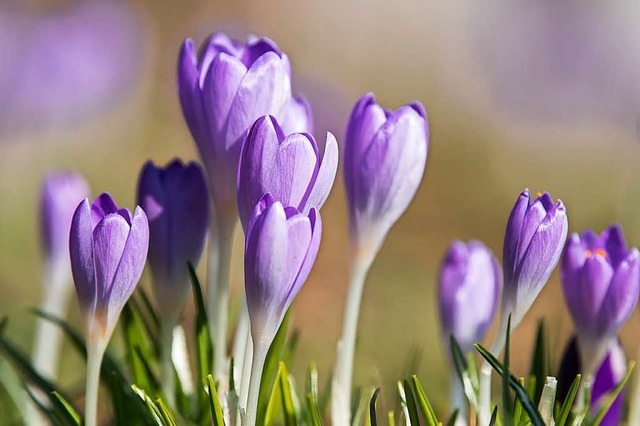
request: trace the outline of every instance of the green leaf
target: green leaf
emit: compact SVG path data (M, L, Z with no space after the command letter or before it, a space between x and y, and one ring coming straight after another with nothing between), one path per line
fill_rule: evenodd
M404 379L403 384L405 395L406 403L411 423L413 425L420 426L419 420L416 402L410 385L408 381Z
M513 411L509 383L510 374L509 370L510 354L510 342L511 320L511 315L509 314L506 333L506 338L503 361L502 382L503 410L503 423L507 426L511 426L513 423Z
M563 403L559 414L557 418L556 426L565 426L567 421L580 386L581 379L581 375L578 374L570 387L566 397Z
M438 421L434 411L416 375L413 375L411 378L415 389L415 393L417 398L418 404L420 406L422 414L427 423L428 426L438 426Z
M493 410L489 424L489 426L495 426L497 421L497 418L498 408L496 405Z
M513 424L514 423L515 425L519 425L525 422L523 420L522 418L523 414L522 404L521 402L517 397L514 404ZM523 388L525 384L524 379L524 378L520 377L518 380L520 384Z
M450 416L446 424L446 426L454 426L458 417L459 413L460 414L458 409L456 409Z
M156 400L156 404L159 410L165 424L169 426L177 426L177 424L171 413L169 409L161 398L160 398Z
M195 328L196 340L196 351L198 367L197 377L198 383L205 384L206 378L211 371L212 365L213 348L210 339L209 329L206 309L201 286L192 264L189 261L188 268L192 283L194 299L196 310Z
M279 365L278 381L280 389L282 406L286 426L297 426L297 418L293 400L292 392L288 377L289 375L287 371L285 363L281 362Z
M450 335L449 343L454 365L458 378L462 383L464 392L467 399L476 412L478 409L477 384L476 382L475 388L470 372L474 372L477 378L477 370L473 358L467 360L454 336Z
M388 426L395 426L395 416L394 411L389 411L388 414Z
M509 375L509 386L514 389L516 395L521 401L524 409L529 416L534 426L544 426L544 423L531 399L524 388L520 384L514 375ZM481 344L477 343L474 345L478 351L496 371L498 374L502 376L503 368L500 362L485 348Z
M533 393L532 400L538 406L546 378L550 374L548 348L547 344L546 329L543 319L539 319L538 326L534 346L533 355L530 367L530 376L535 377L536 379L536 385Z
M605 416L616 399L623 389L630 377L636 363L632 362L628 366L626 374L623 378L618 384L604 399L601 407L598 411L591 426L599 426Z
M375 403L380 392L380 388L378 386L374 392L370 402L370 422L371 426L377 426L377 419Z
M120 321L124 337L126 350L126 358L130 368L134 383L141 388L149 391L155 394L158 390L158 383L150 379L148 372L149 369L145 367L146 360L154 358L149 352L143 324L139 314L134 311L130 301L123 308Z
M309 414L310 422L312 426L322 426L322 418L319 412L316 401L312 393L307 393L306 397L308 410L309 410Z
M354 413L351 420L351 426L360 426L365 418L366 418L365 414L368 410L369 405L370 397L373 393L373 388L370 393L365 392L361 387L357 393L355 401L358 403L354 410Z
M81 425L81 417L73 407L67 402L65 398L56 391L55 390L52 394L55 409L63 416L64 416L68 423L79 426Z
M224 426L224 418L222 409L216 387L214 381L213 377L210 373L207 377L208 393L208 397L211 411L211 415L213 422L214 426Z
M155 424L158 426L169 426L165 421L163 415L158 407L153 401L146 393L143 389L141 389L135 385L130 386L134 392L145 404L148 410L149 414L153 419Z
M277 382L277 378L279 374L279 364L283 359L284 352L287 339L287 332L292 310L291 306L287 312L279 329L269 349L262 374L261 379L258 402L258 408L256 416L256 425L264 424L266 414L271 398L270 393Z

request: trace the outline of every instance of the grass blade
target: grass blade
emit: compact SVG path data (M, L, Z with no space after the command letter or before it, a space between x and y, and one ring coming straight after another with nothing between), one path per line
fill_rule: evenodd
M73 407L56 390L52 394L52 400L57 411L63 415L69 423L74 425L81 426L81 417Z
M509 367L510 359L510 342L511 320L511 315L509 315L507 325L505 345L503 361L502 381L503 411L503 422L505 426L511 426L513 423L513 410L510 392L509 380L510 376Z
M423 416L426 421L428 426L438 426L438 421L434 411L416 375L413 375L411 378L414 386L417 399L419 405Z
M209 404L210 402L211 415L214 426L224 426L224 417L216 387L213 378L213 377L210 373L207 377L208 392Z
M529 375L536 378L536 385L533 392L532 401L537 405L539 404L541 395L543 390L546 379L550 374L546 327L543 319L539 319L534 345L533 356L531 362Z
M370 422L371 426L377 426L377 418L375 404L377 399L380 392L380 388L378 386L374 392L370 402Z

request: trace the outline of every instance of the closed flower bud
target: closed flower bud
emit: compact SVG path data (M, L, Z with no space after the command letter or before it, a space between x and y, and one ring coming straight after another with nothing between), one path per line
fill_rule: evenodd
M292 97L287 105L281 122L283 130L286 134L297 133L307 133L312 134L314 131L314 122L311 108L306 98L301 96L299 97Z
M199 57L192 40L188 39L183 43L178 62L178 90L184 116L196 142L209 179L209 186L218 214L230 214L235 208L236 173L243 137L254 121L262 115L269 114L282 118L291 97L290 68L288 57L269 39L252 39L245 44L232 40L223 33L215 33L203 46Z
M274 201L270 194L266 194L255 207L247 227L245 251L245 288L254 344L258 341L270 341L274 338L286 311L308 277L318 252L322 229L322 225L319 213L314 207L306 214L300 213L295 207L284 207L281 202Z
M312 208L320 209L328 196L333 184L338 164L338 145L332 134L328 132L323 157L321 157L318 145L311 135L303 133L296 133L286 136L275 118L271 116L263 116L256 121L245 140L239 164L238 179L238 209L242 223L245 228L256 204L264 194L270 193L273 198L286 206L291 206L307 215Z
M191 286L187 265L189 261L196 267L202 253L206 239L209 216L209 206L207 188L202 170L198 164L191 162L185 165L179 160L175 160L164 168L158 168L150 160L144 167L140 176L138 192L138 203L145 212L149 221L149 249L148 258L154 284L154 289L160 313L176 318L183 309Z
M453 335L464 352L469 352L473 350L473 345L483 339L494 318L498 303L502 282L501 270L495 258L489 249L480 242L474 241L467 244L457 241L452 244L442 262L439 277L439 291L438 289L440 321L442 333L448 347L449 336Z
M69 240L72 271L83 320L85 335L89 345L106 346L112 334L122 309L134 290L142 273L147 255L149 238L149 228L146 215L140 207L136 207L133 217L128 209L119 209L109 194L103 193L91 205L87 199L81 202L76 210L72 221Z
M503 253L504 291L502 306L502 322L506 326L507 315L512 314L512 331L519 324L548 280L560 258L568 231L568 222L565 206L560 200L555 204L548 193L540 194L532 203L529 191L525 190L519 197L510 215L505 236Z
M350 217L350 230L353 242L362 249L375 254L379 249L388 231L404 212L413 198L421 181L426 164L429 134L426 114L422 105L416 102L402 107L395 112L386 110L377 104L372 94L366 94L357 103L352 112L348 123L344 151L343 170Z
M605 355L607 349L634 310L639 296L640 288L640 254L636 248L628 249L621 230L618 226L611 226L599 236L588 229L581 236L574 234L569 239L562 263L562 280L564 296L576 328L585 374L593 373L594 366L600 362Z
M44 180L41 192L40 203L40 227L44 254L51 267L62 262L66 271L69 269L68 259L69 247L69 232L73 214L80 201L89 196L90 189L88 184L82 176L73 172L50 173Z

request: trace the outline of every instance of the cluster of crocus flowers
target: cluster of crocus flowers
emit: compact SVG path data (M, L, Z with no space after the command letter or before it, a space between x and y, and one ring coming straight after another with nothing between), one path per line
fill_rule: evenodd
M213 204L212 236L209 249L208 294L209 317L213 319L212 338L215 347L214 360L214 372L219 375L225 364L228 305L228 282L230 254L234 228L237 219L236 194L237 167L243 140L248 130L260 116L269 114L281 120L287 131L307 131L312 124L308 104L302 99L291 97L291 74L289 58L268 38L249 38L246 43L236 41L221 33L215 33L205 42L198 57L192 40L188 39L183 43L178 62L178 90L184 116L195 140L208 177L208 184Z
M246 232L244 273L246 298L251 324L251 332L253 343L253 356L248 403L246 407L247 426L255 426L260 384L264 365L269 348L282 322L287 310L309 275L319 249L322 229L322 224L319 212L314 207L306 214L291 206L284 206L269 194L265 194L256 205L249 219Z
M402 107L395 111L386 110L377 104L372 94L366 94L356 104L349 119L343 153L343 171L348 204L351 251L351 273L342 336L338 346L337 357L332 384L332 422L337 425L346 425L351 423L351 388L355 343L359 309L366 275L389 230L404 212L415 195L424 173L427 156L429 133L426 114L422 105L416 102Z
M86 198L78 206L73 216L69 240L71 267L81 313L87 353L87 380L85 402L85 425L96 426L99 378L101 365L104 352L112 335L122 309L136 287L145 265L149 243L149 226L147 218L143 210L137 206L133 214L127 209L120 209L108 193L102 193L92 204Z
M580 236L574 233L568 241L562 263L562 282L565 299L575 325L582 369L586 379L584 383L589 383L610 347L615 341L619 331L631 315L636 306L640 290L640 254L636 248L628 249L621 229L617 226L612 226L599 235L587 230Z
M153 289L161 319L162 383L169 402L173 403L174 376L173 365L171 361L173 330L178 323L191 288L188 264L197 265L203 250L207 234L209 219L209 199L204 175L200 166L193 161L185 165L179 160L174 160L164 168L158 168L150 160L143 168L139 179L138 194L138 203L146 213L149 223L149 248L148 259L153 281Z
M473 345L483 339L493 320L498 306L502 282L502 273L497 261L489 249L482 242L474 241L467 244L456 240L451 246L445 255L441 264L438 287L438 304L441 330L445 347L450 348L450 336L454 337L463 352L468 353L473 350ZM451 412L458 410L458 418L464 419L466 411L466 398L460 382L456 375L453 375L451 385Z

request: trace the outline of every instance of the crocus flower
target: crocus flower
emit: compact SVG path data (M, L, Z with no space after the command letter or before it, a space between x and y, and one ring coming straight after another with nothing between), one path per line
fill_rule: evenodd
M540 292L544 287L560 258L568 231L568 223L565 205L559 200L555 204L548 193L540 194L532 203L529 190L525 190L519 197L509 217L505 236L503 253L504 291L502 303L502 322L505 327L508 314L512 315L511 322L512 330L516 328Z
M73 172L56 172L46 176L43 182L40 199L40 226L42 245L46 263L44 278L42 300L40 307L42 311L59 318L65 317L72 286L71 281L71 271L69 261L69 233L73 214L79 202L90 194L89 185L81 175ZM61 329L49 321L42 319L38 321L33 354L33 365L40 374L50 379L55 379L60 345Z
M481 242L475 241L466 244L457 240L451 246L444 258L441 265L439 280L439 303L440 323L443 336L446 340L447 348L449 336L453 335L464 352L469 352L473 350L473 345L483 339L493 320L498 304L499 296L502 284L502 278L499 266L491 251Z
M291 99L290 66L288 58L270 39L252 39L244 44L231 39L223 33L215 33L204 45L198 58L192 39L187 39L182 45L178 65L178 90L184 116L196 142L208 175L210 189L218 215L235 209L236 172L243 136L256 119L266 114L282 117Z
M70 233L70 256L73 276L82 316L87 352L87 381L85 401L85 425L96 426L99 379L100 368L104 352L112 334L122 309L134 290L142 273L147 255L149 240L149 227L147 217L141 208L137 206L132 216L128 209L119 209L109 194L103 192L91 205L86 198L78 206L73 217Z
M402 107L395 112L384 109L376 103L372 93L363 96L355 105L348 123L344 151L343 170L350 217L350 230L352 238L359 247L369 246L368 251L377 252L388 231L407 208L417 190L423 175L426 164L429 134L426 112L418 101Z
M88 196L90 191L88 183L81 175L73 172L52 173L45 178L42 188L40 200L40 226L43 250L48 263L57 265L62 261L62 266L65 270L69 270L69 232L73 214L79 202Z
M264 193L270 193L274 199L287 206L292 206L306 214L313 208L320 209L328 196L336 174L338 159L338 147L335 138L331 133L327 133L324 157L320 158L319 147L311 134L297 133L286 136L275 118L271 116L263 116L256 121L245 140L239 164L238 177L238 209L242 224L246 227L253 209Z
M614 225L598 235L589 230L583 232L582 237L574 233L568 241L562 264L562 279L564 296L575 325L585 375L592 374L605 355L608 348L632 313L636 306L640 291L640 254L636 248L628 249L621 229Z
M203 250L207 234L209 211L207 187L201 167L193 161L185 165L179 160L174 160L164 168L158 168L150 161L145 164L140 176L138 191L138 203L146 213L149 221L149 249L148 258L154 283L154 290L159 309L163 316L177 317L183 309L191 286L187 266L187 261L196 266Z
M308 214L301 213L294 207L285 207L268 193L255 206L248 224L245 240L245 289L250 320L253 345L253 357L247 413L250 426L255 424L258 394L263 367L268 350L288 308L306 280L314 263L319 248L322 226L320 215L315 208L311 208Z
M590 415L595 416L601 407L605 397L614 389L623 378L626 373L626 359L622 347L616 339L609 348L605 358L598 367L593 384L591 392ZM563 401L566 397L570 387L577 374L581 372L581 364L577 338L573 336L566 348L560 365L558 395L558 401ZM621 423L624 403L624 388L614 402L600 424L604 426L616 426Z

